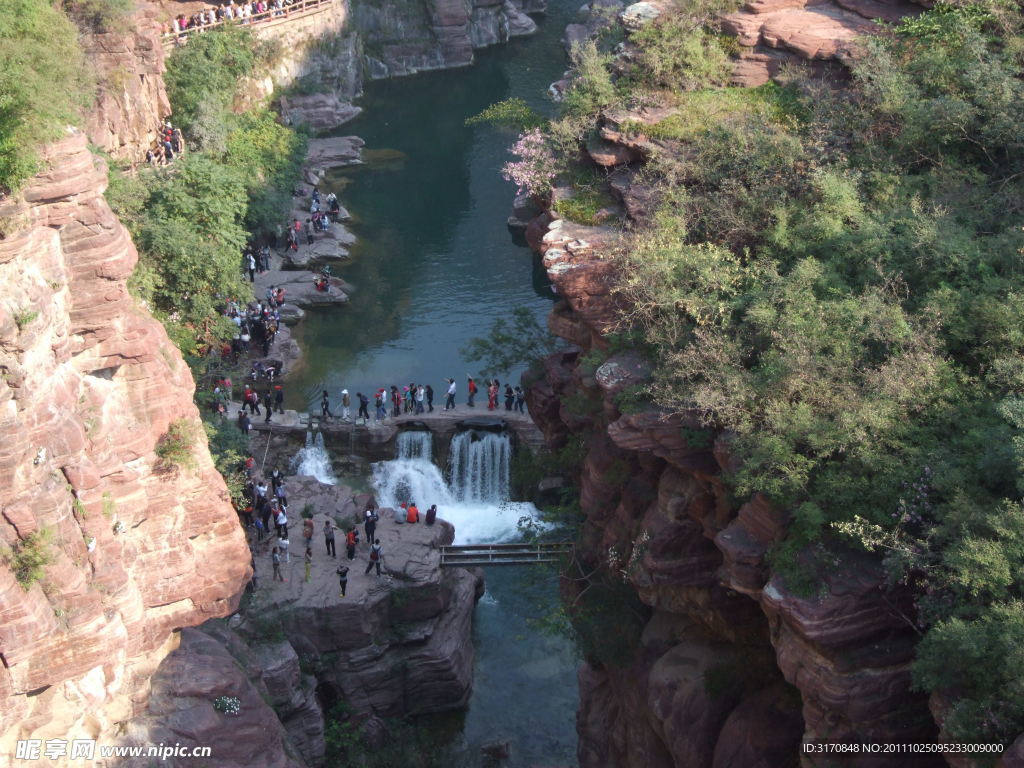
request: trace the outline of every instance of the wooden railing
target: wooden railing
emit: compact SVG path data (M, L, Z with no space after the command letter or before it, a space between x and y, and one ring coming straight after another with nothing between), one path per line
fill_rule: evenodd
M557 562L572 550L572 542L547 542L528 544L494 544L441 546L441 567L472 567L490 565L530 565Z
M245 18L225 19L206 24L194 26L178 32L171 31L163 33L162 38L164 46L172 46L186 42L189 36L228 24L232 24L244 26L266 26L290 21L326 10L325 8L338 0L296 0L280 9L274 8Z

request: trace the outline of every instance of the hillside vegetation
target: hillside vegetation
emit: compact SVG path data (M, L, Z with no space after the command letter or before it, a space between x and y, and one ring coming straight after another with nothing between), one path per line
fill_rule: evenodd
M529 139L512 174L521 185L542 196L556 180L579 177L579 148L610 108L677 107L676 113L644 132L661 147L646 163L641 178L658 192L650 225L631 232L619 258L618 293L628 300L619 331L632 333L657 365L647 398L674 411L697 413L711 429L727 430L742 467L729 479L739 500L759 491L794 515L787 539L772 553L772 566L792 588L813 593L826 566L856 548L878 552L894 584L909 585L918 599L909 620L921 634L915 680L923 690L943 692L951 705L945 727L955 741L1009 741L1024 729L1024 690L1016 661L1024 646L1024 260L1024 95L1020 9L994 4L938 7L862 43L850 82L836 86L790 72L781 84L751 90L725 89L730 45L708 27L710 8L681 7L631 36L624 50L615 28L576 52L576 73L561 116Z

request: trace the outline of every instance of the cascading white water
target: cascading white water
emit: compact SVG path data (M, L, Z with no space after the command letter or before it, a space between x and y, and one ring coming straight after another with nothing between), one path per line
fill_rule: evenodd
M452 441L450 451L451 485L455 498L460 502L475 501L497 504L509 500L509 488L511 449L508 435L489 432L481 434L473 431L465 431L457 434Z
M432 460L433 437L431 432L426 430L407 430L399 433L397 439L397 459L423 459L428 461Z
M329 456L324 444L323 434L318 431L315 435L307 430L305 445L295 456L292 460L292 471L297 475L313 476L323 483L334 485L337 481L332 468Z
M451 447L452 484L447 483L440 469L429 460L431 435L420 432L403 432L398 436L397 459L373 464L375 495L380 507L396 508L402 503L415 502L422 514L432 503L438 506L438 516L455 525L455 544L495 542L512 539L519 533L518 523L523 517L535 518L538 510L530 503L509 501L509 485L511 449L507 434L459 432L453 439Z

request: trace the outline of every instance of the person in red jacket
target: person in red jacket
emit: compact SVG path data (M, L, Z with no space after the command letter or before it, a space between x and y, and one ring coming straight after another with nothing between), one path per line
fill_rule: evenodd
M347 556L349 560L354 560L355 556L356 548L358 541L358 529L353 528L346 533L346 542Z
M419 523L419 512L414 502L410 502L410 503L407 509L407 523Z
M474 400L477 390L477 386L473 378L474 377L468 377L468 382L467 386L468 396L467 405L470 407L474 407Z

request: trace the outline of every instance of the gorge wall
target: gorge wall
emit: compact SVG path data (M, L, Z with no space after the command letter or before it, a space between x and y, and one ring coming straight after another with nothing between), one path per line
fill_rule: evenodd
M248 551L223 481L212 465L195 405L191 373L159 323L130 296L125 285L138 257L128 234L103 200L107 167L87 150L86 136L77 132L44 149L45 170L28 182L17 199L0 198L5 237L0 242L0 280L5 298L0 304L0 426L5 437L0 452L0 533L4 555L0 573L0 754L15 755L14 740L21 738L108 738L145 703L151 674L179 640L174 630L232 612L250 572ZM191 436L181 466L158 458L156 450L172 423ZM44 566L33 574L32 558Z
M472 65L475 50L535 32L537 26L526 13L544 12L546 0L333 0L308 15L252 26L254 34L274 47L267 69L249 85L246 97L235 106L240 110L280 89L298 88L287 102L294 120L307 120L316 131L332 128L360 112L349 103L361 93L364 80L409 75L422 71ZM161 122L171 112L162 76L172 44L164 36L171 18L180 13L188 15L203 7L203 3L166 1L139 3L126 32L83 33L83 45L97 77L97 96L85 124L90 142L119 160L140 163Z
M650 366L635 353L609 353L603 335L614 322L613 261L607 257L617 236L611 229L573 225L542 214L527 231L562 299L549 318L550 329L585 350L605 348L599 367L577 350L548 356L529 387L529 409L553 447L562 445L573 435L585 437L587 450L581 477L581 507L585 514L580 557L588 568L606 567L614 579L629 585L648 612L638 629L639 645L631 655L609 660L590 659L580 670L579 755L582 768L617 766L714 767L796 765L801 742L934 742L937 732L925 697L910 690L910 663L917 636L903 616L909 596L887 592L879 565L872 559L844 558L808 595L794 593L774 574L765 556L785 532L789 515L760 496L735 500L721 476L730 466L729 435L708 433L697 419L648 407L623 413L615 397L625 388L646 382ZM903 756L843 758L843 765L901 765ZM834 754L820 760L806 756L806 765L834 765ZM580 398L592 405L581 414ZM942 764L927 758L914 765Z

